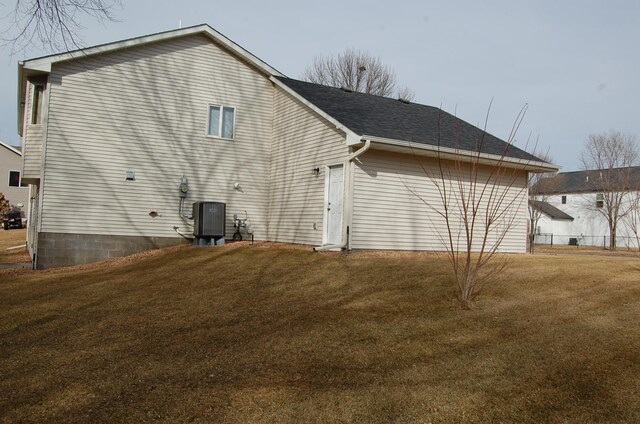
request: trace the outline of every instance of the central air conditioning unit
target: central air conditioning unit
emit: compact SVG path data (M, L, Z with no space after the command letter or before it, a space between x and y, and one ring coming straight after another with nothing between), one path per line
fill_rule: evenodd
M224 239L226 232L226 204L219 202L195 202L193 205L194 229L194 237L206 239Z

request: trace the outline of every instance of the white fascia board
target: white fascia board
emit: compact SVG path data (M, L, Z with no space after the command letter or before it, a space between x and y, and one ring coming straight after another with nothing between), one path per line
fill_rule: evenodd
M8 144L1 141L0 140L0 145L17 154L20 156L22 156L22 152L16 149L12 146Z
M364 141L363 138L352 131L350 129L322 110L282 82L276 78L270 77L271 81L286 92L288 93L326 120L335 126L339 130L346 134L346 144L349 146L360 144Z
M22 100L24 96L24 87L25 83L23 78L23 62L18 62L18 78L17 101L17 131L20 137L24 136L23 135L23 126L24 112L21 110Z
M285 75L280 72L245 49L217 31L208 25L204 25L204 32L213 39L226 47L230 50L234 52L239 56L271 76L280 76L284 77Z
M412 143L407 141L390 139L364 135L363 134L362 139L378 144L378 147L388 146L380 150L394 151L400 153L411 153L422 156L437 157L453 160L460 159L469 161L473 159L478 160L481 164L494 165L501 163L508 167L526 170L530 172L555 172L560 168L557 165L544 162L521 159L491 154L481 153L433 145L418 143Z
M201 34L206 35L212 39L235 53L242 58L267 74L282 76L281 73L229 39L206 24L186 28L168 31L151 35L139 37L68 52L24 61L21 65L26 69L50 73L52 64L57 62L111 52L150 43L186 36L196 34Z
M51 72L51 65L58 62L111 52L126 48L137 46L145 44L203 32L205 25L192 27L145 36L104 44L68 52L33 59L22 62L24 69L33 70L43 72Z

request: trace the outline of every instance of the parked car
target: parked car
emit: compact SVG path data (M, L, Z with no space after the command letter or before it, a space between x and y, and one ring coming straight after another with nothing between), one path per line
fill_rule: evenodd
M23 226L21 214L20 210L11 210L3 213L2 220L2 227L4 230L8 230L12 228L22 228Z

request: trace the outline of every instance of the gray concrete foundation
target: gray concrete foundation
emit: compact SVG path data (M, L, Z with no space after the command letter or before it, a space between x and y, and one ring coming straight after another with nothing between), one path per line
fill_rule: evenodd
M40 269L96 262L107 259L120 257L143 251L171 246L179 244L189 243L189 240L179 237L148 237L103 235L48 233L38 233L38 239L36 259L36 268Z

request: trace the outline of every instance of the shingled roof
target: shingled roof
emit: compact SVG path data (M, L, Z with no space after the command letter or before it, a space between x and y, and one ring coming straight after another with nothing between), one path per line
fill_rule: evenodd
M566 220L572 220L573 222L574 218L561 210L552 205L547 202L535 200L529 200L529 204L536 209L547 215L553 219Z
M640 166L634 166L636 167L616 168L609 170L592 170L568 172L559 173L554 176L540 180L531 190L532 193L537 194L585 193L606 191L611 190L615 191L638 190L640 187Z
M281 82L327 114L360 136L369 136L426 145L431 145L476 152L482 138L481 153L539 162L546 162L538 158L436 107L402 101L381 96L348 91L342 89L281 77L275 77Z

